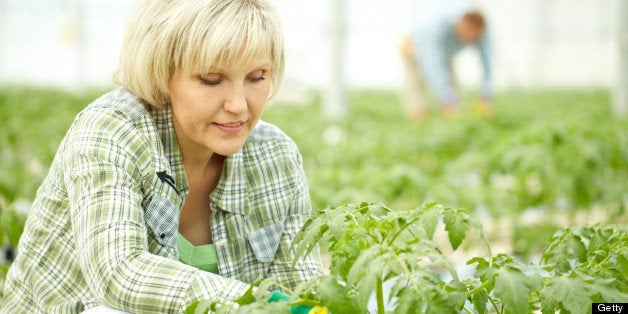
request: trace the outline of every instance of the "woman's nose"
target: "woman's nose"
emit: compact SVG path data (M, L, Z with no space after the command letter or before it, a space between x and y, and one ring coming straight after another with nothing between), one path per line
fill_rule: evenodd
M232 93L227 99L224 106L225 110L229 112L238 114L239 113L246 111L247 105L246 98L242 89L236 87Z

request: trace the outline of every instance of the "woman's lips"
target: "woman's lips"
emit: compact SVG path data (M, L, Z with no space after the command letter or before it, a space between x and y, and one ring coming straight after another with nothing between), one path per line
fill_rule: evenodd
M214 123L215 126L222 131L228 133L237 133L241 131L244 127L245 123L244 121L235 121L237 122L218 123Z

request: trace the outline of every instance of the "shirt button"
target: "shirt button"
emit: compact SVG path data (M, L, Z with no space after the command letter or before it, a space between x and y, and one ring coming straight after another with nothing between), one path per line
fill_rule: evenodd
M165 239L166 235L165 233L162 233L159 235L161 239Z

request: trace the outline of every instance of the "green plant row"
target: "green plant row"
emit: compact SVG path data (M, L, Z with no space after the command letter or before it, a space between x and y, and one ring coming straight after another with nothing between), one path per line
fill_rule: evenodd
M71 93L60 90L16 87L0 89L0 155L0 197L10 204L19 199L32 200L38 187L45 176L60 143L76 114L96 97L97 93L93 92L79 93Z
M332 313L368 313L368 301L374 294L377 305L376 313L527 313L535 310L544 313L591 313L592 302L620 302L628 300L628 227L624 225L589 225L584 227L562 229L552 236L538 264L524 263L502 252L493 256L480 223L463 210L446 207L433 203L409 210L394 210L380 204L362 203L321 210L307 223L294 241L297 258L303 258L319 244L329 245L331 260L330 274L322 276L311 282L303 284L293 291L291 301L268 304L266 300L273 283L273 279L260 281L257 291L251 289L238 300L239 306L236 310L227 304L206 299L188 307L188 313L270 313L289 313L291 304L324 305ZM443 225L452 248L457 251L470 232L475 230L486 246L488 256L470 258L467 263L476 267L471 277L461 278L442 247L435 240L435 231ZM383 283L393 279L393 286L385 293ZM445 274L436 270L435 265L444 270Z
M586 210L597 205L607 206L621 212L628 203L628 183L625 179L628 175L628 120L613 116L608 93L599 91L504 92L496 97L492 116L481 118L465 113L454 119L447 120L435 115L419 123L408 122L403 115L395 93L371 92L355 92L350 104L351 115L335 121L337 129L341 130L344 139L330 145L325 140L330 132L329 124L319 113L319 107L271 108L266 117L282 126L298 143L303 152L307 172L310 177L315 208L321 208L333 204L350 203L358 199L376 199L395 206L406 207L427 200L470 209L485 208L492 216L517 215L531 208L541 208L549 212L570 212ZM294 124L285 121L309 121L313 122Z
M14 250L17 246L18 242L23 230L26 219L25 215L16 211L7 204L7 202L0 198L0 247L2 253L6 254L5 250ZM1 261L7 257L3 256L0 260L0 309L2 308L3 286L8 270L10 264L1 262Z

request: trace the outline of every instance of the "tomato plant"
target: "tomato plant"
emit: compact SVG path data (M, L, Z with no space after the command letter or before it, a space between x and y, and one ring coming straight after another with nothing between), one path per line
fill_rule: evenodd
M303 258L318 245L326 244L331 258L330 273L298 287L292 294L292 303L266 304L267 289L272 286L272 279L263 281L264 287L256 291L256 297L249 291L250 302L243 303L235 312L246 313L271 309L287 313L291 304L325 305L332 313L368 313L368 301L374 294L378 313L489 313L525 313L535 310L551 314L558 310L569 313L587 313L593 302L619 302L628 298L628 226L622 225L572 227L560 230L551 237L539 264L529 264L503 253L493 255L480 223L465 211L432 203L408 210L394 210L383 205L372 203L360 203L321 210L312 217L297 236L294 243L296 258ZM486 249L487 257L472 257L466 264L475 265L474 275L461 279L455 266L449 260L444 248L435 241L436 231L443 224L452 250L460 249L470 231L475 230ZM202 312L207 310L228 311L234 310L221 302L202 301ZM386 281L394 282L387 291L383 288Z

